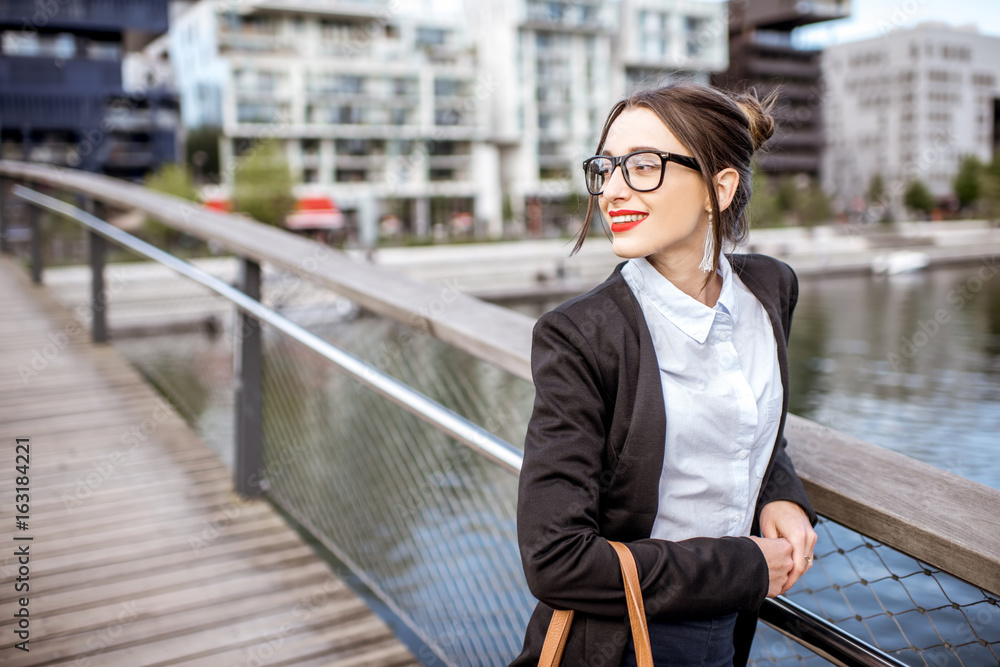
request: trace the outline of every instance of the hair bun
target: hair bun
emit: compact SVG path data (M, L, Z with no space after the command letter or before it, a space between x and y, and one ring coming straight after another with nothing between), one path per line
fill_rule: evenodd
M747 118L748 127L753 144L754 151L758 150L774 133L775 121L771 113L777 99L777 91L773 91L763 101L758 98L755 90L734 96L735 102Z

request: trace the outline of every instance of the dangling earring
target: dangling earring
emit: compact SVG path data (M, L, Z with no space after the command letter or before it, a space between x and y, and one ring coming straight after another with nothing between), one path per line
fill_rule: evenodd
M703 258L698 268L705 272L711 271L713 263L714 253L714 238L712 224L712 212L709 210L708 224L708 228L705 239L704 245Z

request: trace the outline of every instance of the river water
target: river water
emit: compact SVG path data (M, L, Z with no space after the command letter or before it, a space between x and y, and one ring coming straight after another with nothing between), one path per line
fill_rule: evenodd
M369 585L412 619L410 628L458 664L505 665L520 648L520 635L534 602L523 583L515 532L516 480L428 429L381 398L374 397L273 332L266 332L265 445L273 462L285 450L293 453L275 477L272 493L326 536L338 555L357 565ZM1000 489L1000 343L1000 278L989 261L974 265L889 277L802 278L790 343L790 412ZM1000 643L1000 611L979 593L835 524L821 524L816 565L789 597L913 665L996 664ZM316 331L520 447L534 392L532 386L429 338L404 336L402 326L377 317L313 324ZM115 342L169 396L224 459L232 460L232 367L229 340L194 333ZM771 630L760 630L753 657L758 664L802 662L805 654ZM556 303L522 303L514 309L536 316ZM421 656L425 664L440 664L428 653Z

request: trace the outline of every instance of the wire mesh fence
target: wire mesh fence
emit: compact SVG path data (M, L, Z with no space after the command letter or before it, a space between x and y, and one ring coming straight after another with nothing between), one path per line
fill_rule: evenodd
M516 479L352 379L304 347L264 327L264 464L271 497L305 523L436 651L421 657L425 664L504 665L519 652L525 626L534 602L524 581L516 540ZM995 596L826 519L820 523L815 565L788 595L793 601L911 665L1000 665L1000 607ZM533 386L403 324L365 314L345 300L285 272L267 271L264 284L265 303L519 447L531 409ZM140 338L117 337L113 342L178 406L226 461L232 458L232 363L234 310L219 300L210 307L224 311L218 330L196 329ZM213 298L179 288L181 278L161 278L153 288L139 280L125 286L117 305L120 317L141 316L151 300L165 319L183 320ZM773 630L760 625L751 658L753 664L823 664L827 662ZM86 296L68 289L64 303L76 303Z

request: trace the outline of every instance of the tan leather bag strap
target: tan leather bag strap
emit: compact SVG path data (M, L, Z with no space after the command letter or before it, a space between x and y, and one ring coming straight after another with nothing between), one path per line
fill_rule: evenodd
M618 554L624 582L630 622L638 667L654 667L653 662L641 588L634 558L628 548L620 542L608 541Z
M638 667L654 667L653 663L640 583L634 558L628 548L620 542L608 541L618 556L625 586L626 599L637 660ZM537 667L558 667L563 653L574 614L574 610L555 610L549 625Z
M549 625L537 667L558 667L568 638L571 623L574 615L574 610L555 610Z

